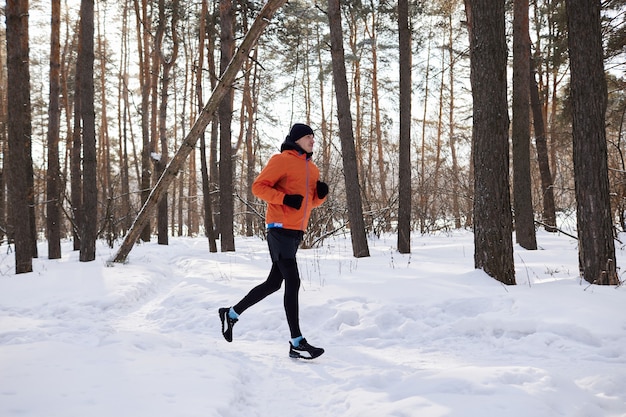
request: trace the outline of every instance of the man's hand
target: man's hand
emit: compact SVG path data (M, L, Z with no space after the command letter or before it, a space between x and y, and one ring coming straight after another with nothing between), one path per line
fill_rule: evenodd
M302 195L296 194L288 194L286 195L285 195L283 200L283 204L298 210L301 208L304 197Z
M328 185L325 182L317 181L316 187L317 189L317 195L319 199L323 199L324 198L328 195L329 189Z

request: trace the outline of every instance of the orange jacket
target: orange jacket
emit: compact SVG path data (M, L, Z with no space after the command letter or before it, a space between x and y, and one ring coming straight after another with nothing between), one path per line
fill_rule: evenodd
M270 227L280 227L287 229L305 231L308 223L312 208L320 206L325 199L317 198L317 182L319 178L319 170L307 155L292 149L288 149L271 157L268 163L255 180L252 186L252 191L254 195L268 203L266 214L266 224ZM298 210L283 204L283 197L288 194L299 194L304 197L301 208Z

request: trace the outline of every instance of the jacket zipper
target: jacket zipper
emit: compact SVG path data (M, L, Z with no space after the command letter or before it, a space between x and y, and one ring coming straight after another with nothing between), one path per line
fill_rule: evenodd
M308 159L305 154L305 188L306 186L305 195L305 200L303 218L302 216L301 230L304 231L306 214L307 212L308 200L309 190L310 188L308 184L309 184L309 159Z

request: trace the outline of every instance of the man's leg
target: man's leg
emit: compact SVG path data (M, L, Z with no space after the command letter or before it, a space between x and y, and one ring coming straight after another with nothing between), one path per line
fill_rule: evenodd
M295 259L282 259L277 263L285 283L284 306L292 340L293 338L301 337L301 333L299 325L299 297L300 279L297 264Z
M273 263L270 273L266 281L253 288L242 300L233 307L234 311L238 314L242 314L247 309L260 301L269 295L277 291L281 288L283 277L277 263Z

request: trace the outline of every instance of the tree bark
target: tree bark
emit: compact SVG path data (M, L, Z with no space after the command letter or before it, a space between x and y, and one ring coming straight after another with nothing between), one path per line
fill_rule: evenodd
M80 250L81 244L81 237L82 224L84 220L83 214L82 171L81 155L82 153L82 139L81 135L82 129L81 108L82 92L81 94L82 82L81 80L82 74L76 70L74 86L74 115L71 141L70 164L70 178L72 218L74 226L72 229L73 235L73 250ZM79 51L80 49L80 40L79 42Z
M212 207L219 207L219 167L218 159L219 125L219 117L217 111L212 115L209 143L209 158L208 162L209 178L209 188ZM212 91L216 88L219 79L217 66L215 57L216 45L216 41L218 37L218 33L216 29L218 12L216 12L219 6L219 0L213 0L213 11L210 15L207 60L209 77ZM213 214L213 224L219 227L219 209L218 212ZM214 229L214 235L219 237L219 231Z
M256 148L254 144L255 118L258 108L258 89L257 85L258 73L258 67L257 63L258 53L258 48L255 48L252 60L249 60L250 66L249 70L252 80L251 84L246 77L247 86L245 90L246 102L245 106L246 110L245 146L246 148L246 160L247 164L246 171L246 201L250 203L255 200L252 191L252 185L256 176L255 167L255 162ZM245 228L246 232L246 236L254 236L255 226L255 214L250 209L246 209Z
M189 133L172 159L135 220L118 251L112 259L113 262L124 262L137 239L150 214L168 186L174 179L202 133L206 128L223 97L231 87L239 70L253 47L276 11L285 4L288 0L268 0L252 25L222 76L220 81L216 86Z
M210 186L206 153L206 133L202 132L200 140L200 152L201 170L204 222L205 235L208 239L210 252L215 253L217 250L213 218L212 203L210 193ZM196 76L196 91L199 107L198 112L202 111L202 103L204 102L202 92L202 74L204 62L204 51L207 32L206 27L206 23L209 18L207 0L202 0L201 11L201 17L199 39L199 49L198 66Z
M350 110L350 103L346 71L342 34L341 13L339 0L328 0L328 13L330 32L332 64L337 104L337 112L339 125L346 192L350 197L347 202L353 252L353 257L369 257L369 251L363 216L362 203L358 174L358 168Z
M460 173L457 155L455 127L455 106L454 95L455 65L456 59L454 55L452 17L452 12L448 17L448 52L450 61L449 70L449 92L450 96L448 125L449 123L449 143L451 159L452 179L452 208L455 224L455 228L461 229L461 216L459 199L460 179Z
M160 176L165 169L168 159L167 116L169 86L171 81L170 74L178 55L178 37L177 33L178 11L179 4L178 0L174 0L171 5L172 10L171 21L171 40L172 38L171 52L168 56L163 48L163 40L166 28L165 15L165 0L159 0L159 25L157 31L155 51L158 53L162 68L161 89L161 93L159 111L159 128L160 158L156 161L157 173ZM165 197L159 202L157 219L158 229L158 244L165 245L169 244L168 217L168 199L166 190Z
M231 131L234 91L230 85L218 108L220 135L220 156L219 173L220 195L220 244L222 252L235 251L234 233L233 170ZM220 62L220 74L223 74L229 63L234 52L234 8L231 0L221 0L220 6L221 47Z
M512 132L514 214L516 241L524 248L530 250L536 250L537 248L532 199L530 165L530 108L529 101L530 89L529 80L530 65L529 24L529 5L528 0L514 0L513 35L513 98L512 103L513 109Z
M118 156L120 161L121 200L122 198L121 208L122 218L120 224L121 235L124 235L128 230L130 226L130 215L131 211L130 194L129 169L128 146L129 137L132 138L132 129L129 133L129 128L132 128L129 115L129 93L128 84L129 76L128 72L129 58L129 32L128 28L129 6L130 0L125 0L123 8L121 50L121 61L119 79L118 112L119 146Z
M604 69L601 21L600 13L601 5L599 0L566 0L569 34L569 50L571 73L572 124L575 186L576 197L579 252L579 266L581 275L590 283L605 285L617 285L619 281L616 271L615 250L609 192L605 114L607 106L607 88Z
M7 148L8 138L7 140L8 119L7 84L6 71L0 71L0 152L7 156ZM7 214L8 208L7 195L7 191L8 159L0 169L0 242L4 243L7 237ZM0 48L0 66L6 69L7 63L6 48Z
M532 59L531 61L530 76L530 96L533 118L533 122L538 162L541 180L543 214L542 218L545 230L549 232L557 232L553 183L548 154L547 138L545 124L543 116L542 105L539 95L539 91L535 77L535 72Z
M494 278L506 284L515 284L515 273L513 259L512 228L512 219L509 189L509 161L507 85L506 73L507 65L507 49L505 33L505 13L504 0L466 0L466 9L468 17L470 39L471 81L473 101L473 136L474 186L474 252L475 268L481 269Z
M371 131L374 135L374 139L371 142L376 145L377 153L377 163L379 176L380 190L380 200L383 205L389 205L389 200L387 186L387 164L384 155L384 151L381 113L379 88L378 67L378 41L377 14L373 11L372 16L370 35L373 39L372 44L372 109L373 117L371 117ZM388 228L391 222L389 214L385 214L386 231L390 231ZM372 9L375 10L373 0L371 4Z
M399 144L399 181L398 234L398 252L403 253L411 253L410 237L411 233L411 202L412 198L411 183L411 68L411 36L408 13L408 0L398 0L398 7L399 44L400 64L400 84L399 88L400 100L400 121Z
M151 89L150 62L151 51L150 44L150 34L149 30L151 25L148 14L147 5L147 0L134 0L137 25L139 62L140 68L139 76L141 87L141 129L142 139L141 162L141 204L145 205L150 195L150 191L151 175L152 175L150 153L151 146L150 133L150 93ZM151 238L151 231L150 220L147 220L143 226L141 237L142 241L149 242Z
M418 201L417 214L419 225L420 233L426 233L426 215L429 196L426 187L426 126L428 122L427 117L428 102L430 95L430 66L432 35L432 30L428 35L427 56L425 64L426 68L424 76L425 84L424 97L422 105L423 109L422 118L421 141L419 161L418 190Z
M31 153L31 114L29 60L29 39L28 0L6 0L7 77L8 87L7 91L8 107L8 186L13 240L15 245L15 270L16 274L32 272L32 240L30 212L28 202L33 190L29 190L29 163L32 168Z
M51 0L51 42L50 65L49 96L48 121L47 143L48 155L47 180L46 217L47 223L48 259L61 259L60 201L60 176L59 153L60 118L60 26L61 4L60 0Z
M95 260L98 217L97 161L95 121L94 94L94 0L82 0L80 11L80 46L77 61L77 73L80 72L81 111L83 146L83 222L81 232L80 252L79 261L84 262Z
M329 136L329 129L325 106L325 91L324 87L326 79L325 67L322 58L322 48L317 48L317 58L319 91L321 122L321 133L322 139L321 148L321 152L317 151L322 155L321 164L321 177L327 181L329 181L330 162L330 147L328 138ZM321 36L319 24L315 28L317 43L321 44L322 34Z

